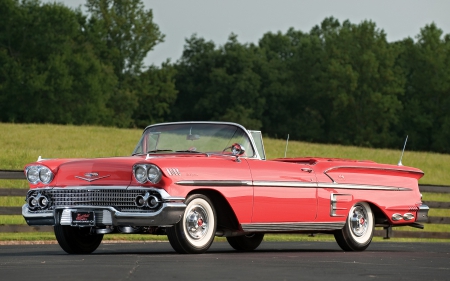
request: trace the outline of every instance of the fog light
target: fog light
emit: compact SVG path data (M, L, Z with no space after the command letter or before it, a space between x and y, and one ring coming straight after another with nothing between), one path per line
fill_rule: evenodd
M38 201L39 205L41 208L45 208L47 207L49 202L47 198L45 196L41 196Z
M154 196L150 196L147 202L147 205L151 208L155 208L158 204L158 199Z
M135 202L136 206L139 207L143 207L145 205L145 201L143 197L143 196L140 195L136 197Z

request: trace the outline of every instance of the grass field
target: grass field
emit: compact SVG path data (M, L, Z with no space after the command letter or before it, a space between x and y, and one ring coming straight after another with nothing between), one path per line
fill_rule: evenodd
M122 129L106 127L86 126L19 124L0 123L0 169L22 169L26 163L33 162L40 156L44 158L73 158L79 157L84 158L118 156L126 156L131 154L142 133L142 129ZM287 157L304 156L311 156L345 158L365 160L372 160L380 163L397 164L401 153L402 144L399 144L399 150L381 149L374 149L350 146L316 144L296 141L290 141L288 146ZM425 152L415 152L406 150L402 161L405 166L412 166L423 170L426 175L420 180L420 184L450 185L450 155ZM264 138L264 143L268 159L283 157L285 152L286 142L282 140ZM0 180L0 187L8 187L27 188L26 183L22 181L6 180Z
M131 154L142 133L142 129L124 129L90 126L74 126L23 124L10 124L0 123L0 169L21 170L26 163L36 161L39 155L45 158L84 158L118 156L126 156ZM395 164L399 161L401 144L398 150L380 149L373 149L348 146L315 144L295 141L290 141L286 157L311 156L372 160L380 163ZM425 176L420 180L420 184L450 185L450 155L422 152L414 152L406 150L402 161L404 165L420 168L425 172ZM0 233L0 241L43 240L55 240L53 233ZM331 235L318 235L312 238L305 235L267 235L264 241L335 241ZM283 157L285 152L286 141L264 138L264 143L268 159ZM105 235L105 240L163 241L167 241L166 236L138 235ZM423 201L435 201L450 202L450 193L423 193ZM0 206L11 207L23 206L24 197L0 197ZM0 180L0 188L28 188L27 182L23 180ZM25 224L23 216L0 216L0 224ZM450 232L450 226L427 224L425 231ZM431 209L429 216L450 217L450 209ZM395 238L395 241L435 241L431 239L405 239ZM413 228L406 227L401 230L420 231ZM383 238L374 238L374 241L381 241ZM225 241L224 238L217 238L217 241Z

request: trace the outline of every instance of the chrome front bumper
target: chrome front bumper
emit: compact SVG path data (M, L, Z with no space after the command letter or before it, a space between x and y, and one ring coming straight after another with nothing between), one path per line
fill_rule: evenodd
M95 226L172 226L179 222L185 210L186 206L184 203L164 203L161 209L156 212L122 212L117 210L113 207L89 207L91 206L73 208L69 207L65 208L61 208L48 212L39 212L41 213L30 212L28 208L28 204L23 205L22 209L22 213L28 225L72 225L72 220L71 213L79 211L94 211L95 215Z
M180 221L186 207L184 203L185 198L181 197L172 197L165 190L152 188L132 187L134 188L120 187L76 187L72 188L58 188L35 190L30 190L27 196L27 202L22 208L22 214L28 225L32 226L37 225L72 225L72 212L94 212L95 220L95 226L101 227L110 226L172 226ZM49 209L43 208L36 208L30 211L28 200L30 196L43 196L52 202ZM157 195L152 197L158 200L160 205L154 210L135 205L135 201L140 195L143 199L150 194Z

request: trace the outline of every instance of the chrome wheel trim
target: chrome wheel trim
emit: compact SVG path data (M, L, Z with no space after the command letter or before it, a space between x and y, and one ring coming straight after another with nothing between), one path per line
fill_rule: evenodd
M351 209L349 213L348 221L348 225L352 238L357 242L363 244L370 240L372 235L373 229L373 215L369 205L365 202L361 202L354 205Z
M183 229L186 238L188 242L192 245L196 247L202 247L210 242L211 238L214 234L213 231L215 222L214 219L213 211L211 207L208 202L201 198L196 198L189 203L187 207L183 220Z

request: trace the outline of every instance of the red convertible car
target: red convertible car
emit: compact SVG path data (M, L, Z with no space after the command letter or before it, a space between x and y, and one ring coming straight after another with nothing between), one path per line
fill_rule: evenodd
M367 161L313 157L285 158L266 160L261 132L248 130L239 124L223 122L178 122L152 125L146 128L132 155L127 157L88 159L41 159L25 166L25 173L31 187L21 212L29 225L53 225L57 241L64 251L71 254L83 254L95 251L105 234L116 233L166 235L175 251L189 254L206 252L216 236L225 237L231 246L238 251L250 251L259 247L265 233L331 233L344 251L360 251L366 249L372 241L375 226L409 226L423 228L418 222L426 221L429 208L422 203L418 183L423 174L421 170L410 167L383 164Z

